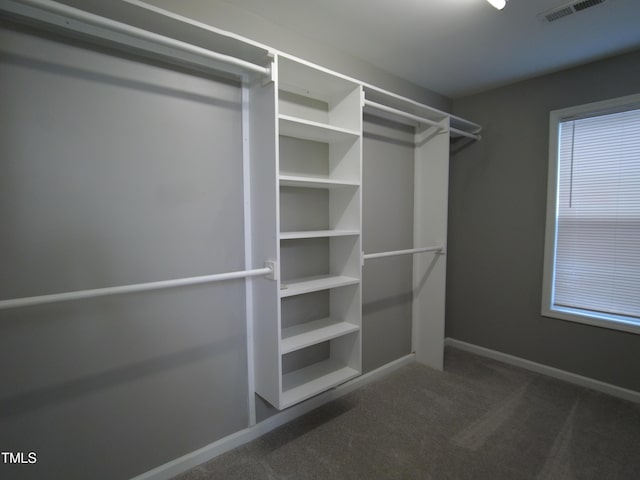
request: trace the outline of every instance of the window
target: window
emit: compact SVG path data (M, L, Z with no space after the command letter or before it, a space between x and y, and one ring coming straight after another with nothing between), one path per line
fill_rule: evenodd
M640 333L640 94L629 97L551 112L549 176L542 315L632 332Z

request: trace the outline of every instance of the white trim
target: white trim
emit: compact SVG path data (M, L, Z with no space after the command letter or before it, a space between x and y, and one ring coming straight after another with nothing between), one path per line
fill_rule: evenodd
M626 317L621 317L609 314L597 314L584 310L565 308L550 308L545 304L543 304L541 314L543 316L556 319L570 321L598 327L622 331L630 333L640 334L640 323L635 322L630 320Z
M542 295L541 315L546 316L551 315L551 306L553 301L552 294L554 287L553 280L554 276L555 256L555 249L557 232L556 227L556 217L558 201L558 191L557 187L558 169L558 131L559 111L551 111L549 118L549 146L548 161L546 217L543 268Z
M329 391L323 393L307 401L280 412L249 428L236 432L206 446L135 477L130 480L168 480L192 468L253 440L327 403L381 378L398 369L415 362L415 355L411 354L389 363L375 370L354 379Z
M445 346L448 346L523 368L538 373L562 380L577 385L588 388L619 398L637 403L640 403L640 392L628 389L580 375L504 353L458 340L447 337L445 340Z
M640 94L633 94L625 96L566 108L555 110L551 112L557 117L559 121L573 120L612 113L640 107Z

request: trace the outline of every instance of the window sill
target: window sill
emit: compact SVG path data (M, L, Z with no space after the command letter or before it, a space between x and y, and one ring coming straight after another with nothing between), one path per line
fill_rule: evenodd
M564 308L560 308L556 307L551 309L543 308L541 314L546 317L575 322L599 327L631 333L640 334L640 321L635 321L621 316L602 314L600 315L578 309Z

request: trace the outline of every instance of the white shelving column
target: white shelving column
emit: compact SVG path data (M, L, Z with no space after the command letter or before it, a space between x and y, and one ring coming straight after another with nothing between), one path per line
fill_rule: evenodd
M418 361L437 369L443 368L449 154L450 114L367 86L368 101L364 101L362 83L283 54L277 54L272 86L256 85L252 91L252 111L256 112L252 126L252 216L257 217L254 222L254 258L273 258L277 279L270 286L263 283L255 289L255 323L254 328L256 392L279 410L286 408L345 382L361 374L362 310L362 238L362 112L365 105L379 116L415 127L414 247L422 253L413 257L412 347ZM476 139L479 126L456 118L464 134Z
M361 374L361 258L362 87L358 84L306 63L278 55L275 91L275 110L269 105L277 121L273 139L263 139L270 152L274 141L275 163L265 157L266 164L256 165L251 178L260 175L262 193L257 198L270 204L261 207L267 216L259 221L267 234L267 251L275 245L278 271L277 290L272 298L267 299L269 318L256 312L255 338L256 392L274 406L282 410Z
M278 227L277 130L277 95L276 84L261 77L256 77L246 81L244 87L248 92L248 108L249 126L245 134L248 138L250 165L249 169L251 225L251 232L246 232L251 238L251 258L253 262L272 261L274 266L274 280L278 275L279 256ZM267 399L278 398L281 387L281 374L279 368L278 334L276 322L279 316L278 282L271 279L262 279L251 284L253 327L253 340L249 342L248 349L253 348L254 372L254 390ZM275 62L271 68L276 68Z
M448 199L449 157L449 117L440 121L440 126L424 126L416 128L415 141L414 200L414 246L438 245L444 249L439 253L414 255L413 263L413 279L414 291L412 309L412 342L417 361L439 370L443 369L445 310L446 261Z

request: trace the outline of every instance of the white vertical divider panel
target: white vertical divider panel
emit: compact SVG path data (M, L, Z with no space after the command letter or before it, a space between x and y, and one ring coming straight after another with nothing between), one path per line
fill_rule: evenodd
M443 253L430 253L414 255L413 266L413 278L414 292L412 310L412 345L418 362L439 370L443 370L445 305L448 185L449 165L449 119L445 118L441 123L443 129L435 127L416 128L415 141L414 234L414 246L443 245Z
M251 218L252 236L251 240L252 260L256 267L256 262L273 261L277 280L262 278L255 279L252 286L253 324L253 337L249 345L254 351L254 359L255 391L268 401L277 404L281 389L281 371L279 348L279 324L277 329L273 329L273 322L279 322L280 314L279 290L280 286L278 267L279 263L279 218L277 165L278 153L277 88L275 81L277 75L273 72L272 81L266 81L261 77L252 79L248 85L249 97L250 160ZM273 62L272 68L277 68ZM250 392L252 398L255 392Z
M251 205L251 147L250 110L248 78L244 77L242 81L242 147L243 169L243 198L244 232L245 270L251 268L253 261L253 255L251 242L253 237L252 228ZM254 313L253 296L253 282L248 277L245 281L246 328L247 344L247 372L248 408L248 422L249 426L255 425L256 421L255 396L254 397L255 385L254 345L253 324Z

